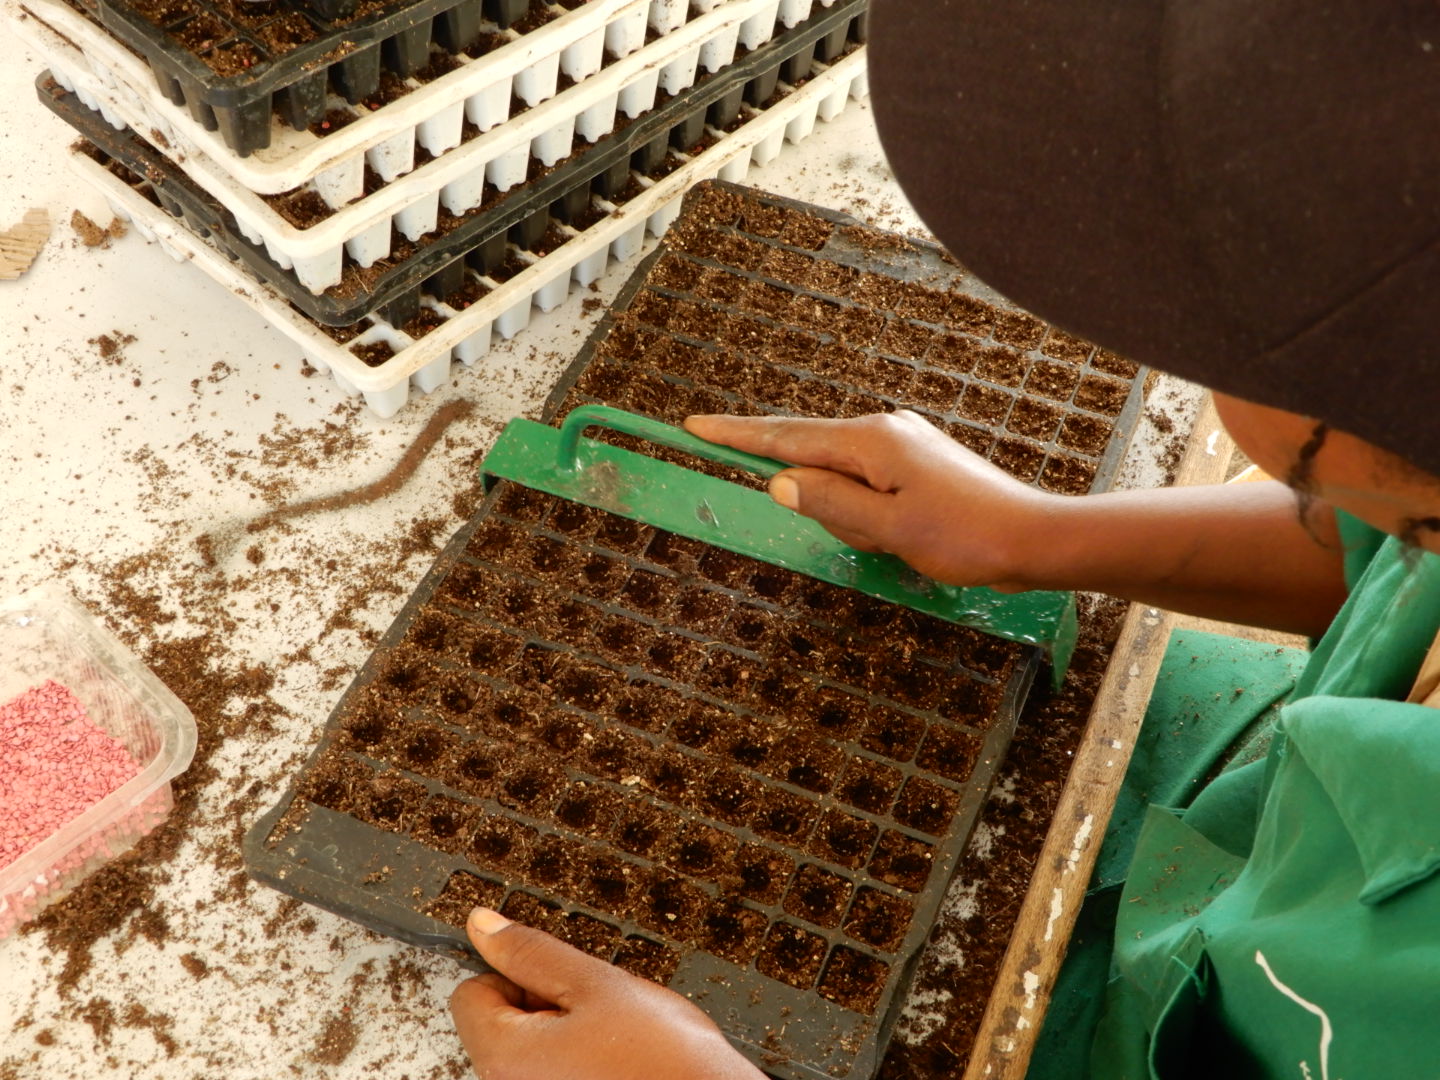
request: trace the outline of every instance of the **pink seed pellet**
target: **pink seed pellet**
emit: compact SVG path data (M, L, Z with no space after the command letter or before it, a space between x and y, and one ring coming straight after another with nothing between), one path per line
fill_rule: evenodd
M49 680L0 705L0 869L8 865L136 775L140 768L124 746L89 720L83 705L65 685Z

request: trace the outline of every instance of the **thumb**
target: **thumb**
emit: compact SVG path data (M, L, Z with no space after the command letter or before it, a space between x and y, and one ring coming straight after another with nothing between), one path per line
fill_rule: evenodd
M496 912L483 908L475 908L467 921L467 934L480 955L492 968L524 993L528 1006L535 1007L536 999L564 1010L572 1007L576 999L617 970L603 961L586 954L540 930L511 922Z
M882 539L889 534L888 521L893 505L893 496L880 492L844 474L825 469L795 468L778 473L770 480L769 491L776 502L816 521L842 541L862 550L880 550L883 546Z

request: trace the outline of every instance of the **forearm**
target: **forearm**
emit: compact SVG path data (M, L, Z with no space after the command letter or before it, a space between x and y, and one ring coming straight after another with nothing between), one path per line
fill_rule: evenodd
M850 420L810 420L708 416L689 418L686 427L699 436L796 465L773 478L770 492L780 503L820 522L842 540L863 550L892 552L923 574L954 585L989 585L1007 591L1038 588L1092 590L1204 616L1310 634L1322 632L1344 599L1343 559L1332 511L1321 506L1310 518L1314 536L1300 522L1294 494L1280 483L1152 490L1077 497L1056 496L1023 484L946 437L918 415L904 411Z
M1189 614L1315 636L1324 631L1345 598L1343 556L1332 510L1322 505L1310 511L1309 530L1301 523L1294 493L1278 482L1126 492L1047 501L1040 520L1034 574L1026 578L1029 586L1097 591Z

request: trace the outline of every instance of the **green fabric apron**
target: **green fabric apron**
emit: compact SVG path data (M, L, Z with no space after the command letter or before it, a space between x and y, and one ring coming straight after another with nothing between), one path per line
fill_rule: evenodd
M1352 596L1300 671L1296 655L1200 634L1172 640L1072 945L1032 1063L1030 1078L1292 1077L1331 1080L1440 1076L1440 835L1440 711L1402 702L1440 624L1440 558L1412 555L1351 519L1341 518Z

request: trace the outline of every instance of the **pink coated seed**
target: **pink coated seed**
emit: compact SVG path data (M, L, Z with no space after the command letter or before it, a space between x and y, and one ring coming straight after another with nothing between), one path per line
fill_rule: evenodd
M0 705L0 869L11 863L139 773L139 767L125 747L91 721L79 699L63 684L50 680Z

